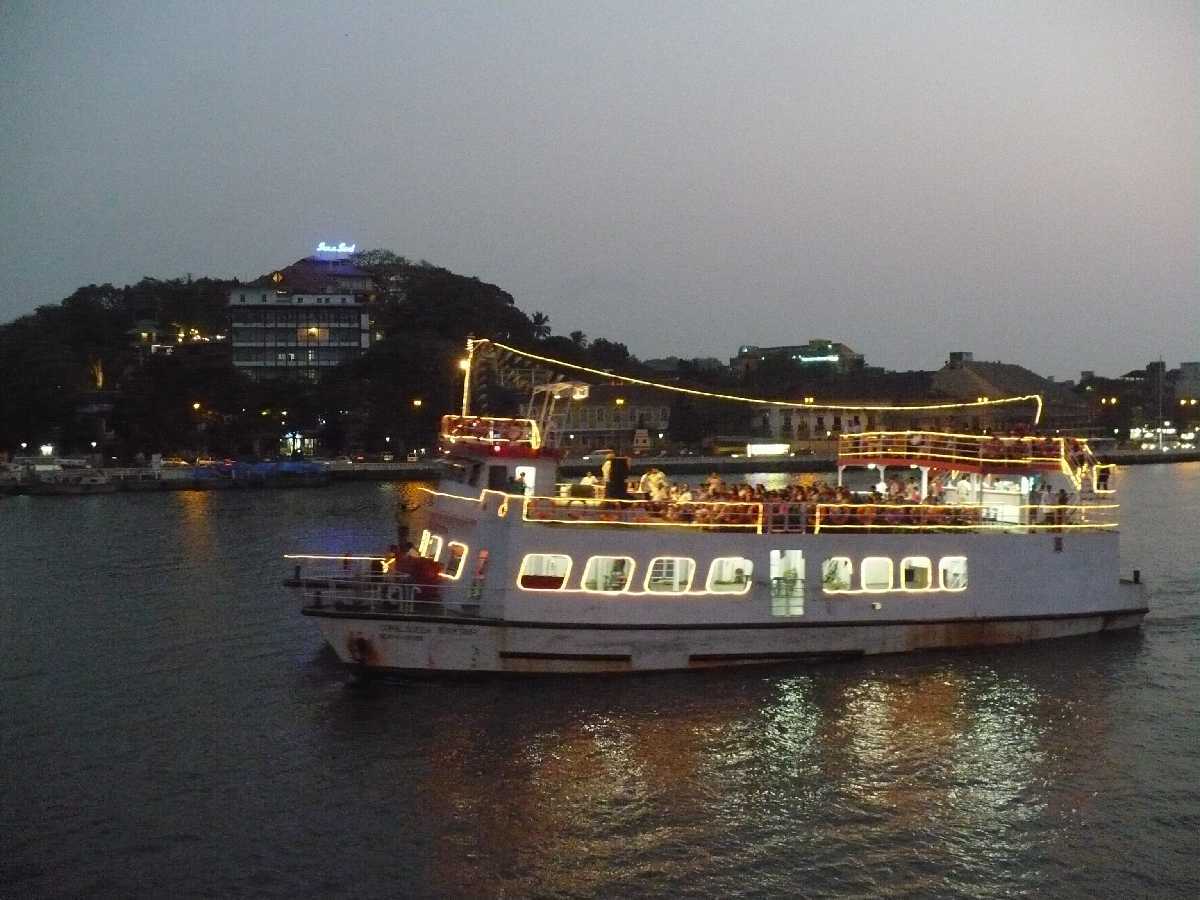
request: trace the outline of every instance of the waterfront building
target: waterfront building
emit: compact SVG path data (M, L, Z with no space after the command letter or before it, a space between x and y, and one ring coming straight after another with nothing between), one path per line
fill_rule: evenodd
M740 346L737 355L730 360L730 368L734 374L743 377L766 364L790 366L803 371L834 373L846 373L863 369L865 364L863 355L854 351L845 344L815 337L803 345L764 347L746 345Z
M1021 366L1011 363L975 361L971 352L957 351L950 353L946 364L934 374L930 387L932 395L959 402L976 402L1011 396L1042 395L1044 405L1040 425L1043 429L1078 428L1088 425L1088 403L1071 390L1071 384L1055 382ZM986 427L1003 427L1014 419L1019 419L1022 411L1014 408L995 407L989 409L986 422L979 420Z
M236 284L229 290L228 303L234 365L256 380L284 377L314 381L324 372L360 356L371 344L369 304L371 281L369 274L355 266L346 254L321 252L245 284Z
M629 385L592 385L587 399L570 402L561 423L554 425L560 447L571 453L585 453L592 450L609 449L621 454L640 453L659 448L666 438L670 422L670 400L661 391Z

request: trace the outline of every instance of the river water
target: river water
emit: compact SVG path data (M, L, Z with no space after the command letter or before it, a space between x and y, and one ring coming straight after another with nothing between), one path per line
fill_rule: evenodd
M1015 648L869 659L805 668L589 679L423 681L353 689L281 584L284 551L375 550L393 539L398 508L412 500L411 485L354 484L327 489L0 499L0 896L707 897L839 896L988 897L1017 895L1194 897L1200 892L1200 539L1200 463L1122 469L1123 568L1142 568L1153 611L1140 631Z

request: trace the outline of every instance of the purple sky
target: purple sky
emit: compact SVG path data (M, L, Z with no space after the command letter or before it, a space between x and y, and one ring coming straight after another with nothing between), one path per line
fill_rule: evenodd
M1171 364L1200 358L1200 228L1198 224L1200 14L1196 2L1010 2L547 3L147 2L60 3L8 0L0 5L0 233L9 261L0 322L61 299L80 284L185 274L252 277L305 255L320 239L388 248L500 284L527 310L548 312L553 328L624 340L637 355L732 355L741 343L799 343L816 336L845 341L879 366L932 368L957 348L1068 378L1084 367L1115 374L1162 355Z

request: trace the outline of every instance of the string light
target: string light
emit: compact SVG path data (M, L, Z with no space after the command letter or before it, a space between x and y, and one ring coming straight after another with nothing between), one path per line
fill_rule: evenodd
M1041 395L1035 394L996 399L978 398L973 402L962 402L905 406L814 404L806 397L803 402L754 398L659 383L630 376L613 373L532 353L489 339L468 340L468 360L472 359L476 346L486 343L531 360L586 373L607 379L699 397L770 406L837 411L891 411L900 412L946 410L998 405L1032 401L1037 405L1032 424L1037 425L1042 417L1043 403ZM464 385L463 416L467 415L469 395L468 388Z

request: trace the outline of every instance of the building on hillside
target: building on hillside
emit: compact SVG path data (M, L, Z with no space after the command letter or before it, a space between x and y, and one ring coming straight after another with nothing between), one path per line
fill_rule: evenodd
M660 390L630 385L591 385L587 400L569 402L561 421L555 423L557 446L573 454L608 448L619 454L643 453L660 448L665 440L670 422L671 397Z
M228 307L234 365L256 380L284 377L315 381L321 373L358 357L369 348L371 336L369 307L370 275L355 266L346 254L321 252L245 284L235 284L229 291Z
M762 438L795 444L833 439L842 434L881 430L926 429L933 430L951 427L952 416L945 411L896 409L890 408L918 406L930 402L931 384L934 373L925 371L849 374L840 378L823 380L799 391L793 400L803 406L766 405L755 409L752 422L754 430ZM864 409L860 407L880 407L884 409ZM848 408L831 410L830 406ZM960 417L959 427L966 427Z
M765 347L746 345L740 346L736 356L730 359L730 370L741 378L766 364L792 366L800 370L821 370L825 372L845 373L860 370L866 365L863 355L856 352L843 343L814 338L804 345Z
M1044 407L1040 426L1041 430L1085 427L1089 421L1088 404L1066 385L1057 383L1021 366L1008 363L975 361L971 352L951 352L945 366L934 374L931 384L931 394L951 401L964 402L1039 394L1043 399ZM985 427L1004 428L1030 422L1028 407L1011 405L980 408L980 421L988 423Z

